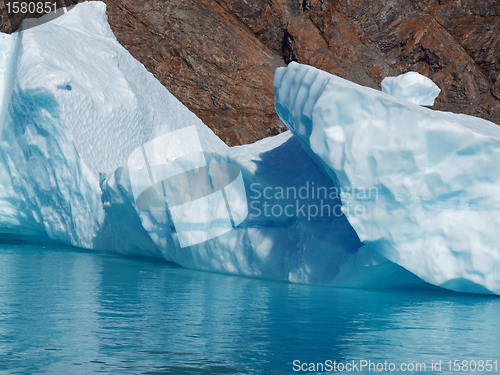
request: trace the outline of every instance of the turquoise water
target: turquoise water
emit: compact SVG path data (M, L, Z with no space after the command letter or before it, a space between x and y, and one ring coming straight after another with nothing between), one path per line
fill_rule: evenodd
M0 373L129 374L250 374L259 373L282 374L296 373L293 363L350 362L394 363L397 368L402 364L426 363L426 370L415 373L432 373L432 364L442 360L442 373L447 373L449 360L498 361L500 344L500 298L488 296L464 295L438 290L357 290L289 284L187 270L162 261L84 252L69 248L43 247L39 245L0 245ZM457 373L488 373L461 369Z

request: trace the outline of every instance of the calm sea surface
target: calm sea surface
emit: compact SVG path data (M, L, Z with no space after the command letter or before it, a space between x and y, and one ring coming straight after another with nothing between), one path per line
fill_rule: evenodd
M409 368L426 363L426 369L405 373L449 373L449 361L461 360L469 362L451 362L453 373L499 373L500 360L500 297L459 294L437 290L357 290L289 284L187 270L162 261L85 252L73 249L34 245L0 245L0 373L44 374L49 373L74 374L104 373L113 374L291 374L300 369L321 370L319 363L325 366L340 363L344 366L374 364ZM440 360L441 372L434 367Z

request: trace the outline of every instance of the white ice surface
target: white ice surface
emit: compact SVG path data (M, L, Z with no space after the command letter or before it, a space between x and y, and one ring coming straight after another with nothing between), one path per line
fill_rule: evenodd
M416 72L408 72L395 77L385 77L381 83L381 88L383 92L401 100L405 100L418 105L423 105L430 106L434 105L434 101L441 91L437 85L430 79Z
M139 209L133 205L133 196L127 168L120 168L102 184L106 222L96 239L98 246L126 253L160 253L167 259L185 267L197 269L303 283L310 283L356 287L390 287L408 285L422 285L421 280L376 252L358 251L359 240L344 216L313 217L310 221L295 209L289 211L290 215L265 215L263 203L284 207L289 204L295 205L296 200L277 197L277 191L281 188L302 188L308 183L317 186L334 187L332 181L319 169L290 132L286 133L248 145L235 147L207 155L207 162L223 162L238 165L243 173L249 206L249 217L236 229L198 245L180 248L172 221L167 211L148 211ZM320 199L300 199L300 205L320 205ZM141 224L133 223L138 215ZM264 199L262 194L266 194L272 199ZM265 188L271 189L264 193ZM334 203L340 203L337 198Z
M435 111L396 99L382 92L361 86L308 66L292 63L286 68L279 68L275 75L275 105L280 116L316 161L344 190L357 193L347 195L343 200L344 205L361 205L365 208L356 212L343 209L350 223L367 249L376 251L430 283L458 291L500 293L500 140L500 126L474 117ZM366 194L371 188L378 193Z
M98 2L81 3L65 15L52 21L22 32L15 84L20 92L28 92L32 90L43 90L60 104L61 118L72 134L74 144L82 158L94 175L111 173L117 168L126 164L127 159L131 152L142 144L166 133L189 126L196 126L202 147L207 151L228 148L221 140L171 94L136 60L117 42L107 22L104 3Z
M253 189L301 188L306 184L335 188L331 179L320 170L290 132L246 146L229 148L192 113L177 100L116 41L106 21L105 4L98 2L80 3L64 16L13 35L0 35L0 126L0 234L40 240L54 240L86 248L109 250L121 253L162 257L185 267L296 282L351 286L382 287L421 283L420 279L376 253L358 251L359 239L343 215L319 217L298 209L303 206L322 203L317 199L272 198L268 200L249 198L248 204L294 205L289 215L264 215L250 205L248 218L233 217L239 228L200 244L181 249L169 210L141 210L136 206L127 163L129 156L142 145L176 130L194 126L208 162L224 162L239 165L248 197L258 195ZM245 200L236 195L229 204L232 211L243 212ZM168 154L186 153L182 143L177 150L169 150ZM328 204L340 204L338 198L328 200ZM235 193L228 188L228 197Z

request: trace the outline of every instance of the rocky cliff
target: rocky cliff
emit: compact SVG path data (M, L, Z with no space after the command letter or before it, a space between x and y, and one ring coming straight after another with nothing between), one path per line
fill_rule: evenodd
M500 124L500 0L456 0L452 1L434 0L255 0L251 1L241 0L104 0L108 7L109 22L118 40L180 100L230 145L246 143L281 132L284 128L274 111L272 81L274 69L291 61L312 65L363 85L379 88L383 77L414 70L431 78L442 90L433 108L476 115ZM22 15L8 15L4 1L2 5L2 32L11 32L19 27ZM57 4L68 6L77 1L67 0Z

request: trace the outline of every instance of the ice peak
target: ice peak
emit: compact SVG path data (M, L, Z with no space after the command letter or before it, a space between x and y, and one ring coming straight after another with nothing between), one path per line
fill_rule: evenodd
M441 91L439 87L430 79L416 72L408 72L395 77L387 77L382 81L381 86L383 92L401 100L405 100L413 103L419 105L431 106L434 105L434 101Z

